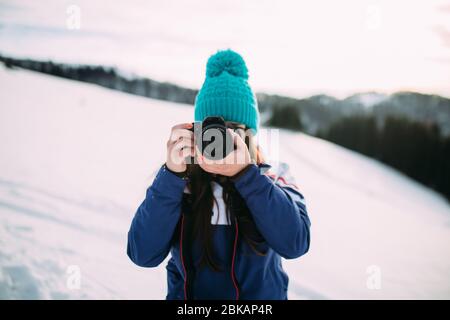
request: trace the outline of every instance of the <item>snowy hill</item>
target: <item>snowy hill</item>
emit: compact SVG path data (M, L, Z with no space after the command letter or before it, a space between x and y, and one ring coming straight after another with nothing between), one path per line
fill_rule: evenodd
M192 120L193 110L190 106L147 99L116 92L95 86L24 71L15 71L0 69L0 298L62 299L69 298L123 298L164 299L166 289L164 264L154 270L135 267L126 256L126 233L135 210L142 200L154 172L164 160L165 143L169 128L174 123ZM290 298L372 299L391 298L450 298L450 206L441 196L380 163L324 141L301 134L282 131L281 158L290 164L298 183L306 198L312 222L312 243L310 252L302 258L283 262L290 276ZM380 272L381 288L371 289L367 285L372 265ZM68 283L77 267L81 273L80 289L75 288Z

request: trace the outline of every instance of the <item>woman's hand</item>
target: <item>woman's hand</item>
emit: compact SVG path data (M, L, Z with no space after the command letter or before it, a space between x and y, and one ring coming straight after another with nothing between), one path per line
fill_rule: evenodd
M198 148L195 148L198 161L201 168L205 171L210 173L222 175L231 177L235 175L252 163L249 151L243 139L236 133L232 130L228 129L230 133L233 138L236 148L223 159L219 160L212 160L202 156Z
M167 143L167 150L166 165L171 171L179 173L186 171L186 157L195 157L194 144L194 133L188 129L193 127L192 123L184 123L173 126L171 130L171 134Z

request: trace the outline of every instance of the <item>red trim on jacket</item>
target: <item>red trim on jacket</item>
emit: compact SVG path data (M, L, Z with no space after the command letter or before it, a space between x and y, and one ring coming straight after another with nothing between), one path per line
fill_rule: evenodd
M235 221L235 237L233 247L232 261L231 270L231 276L236 293L236 300L239 300L239 296L240 294L239 289L235 275L234 270L235 264L235 260L237 249L238 235L239 229L237 219ZM182 247L183 249L183 239L184 219L184 215L182 215L181 219L180 242L180 259L182 264L184 275L184 299L187 300L187 274L184 262L183 252Z
M276 183L275 177L277 180L281 180L286 186L292 186L296 188L297 189L298 189L297 185L296 185L292 183L288 183L284 178L285 177L279 176L278 177L274 174L268 173L266 173L266 175L273 179Z
M184 299L187 300L187 274L184 262L183 253L183 238L184 220L184 215L182 215L181 222L180 241L180 257L183 269L184 275Z

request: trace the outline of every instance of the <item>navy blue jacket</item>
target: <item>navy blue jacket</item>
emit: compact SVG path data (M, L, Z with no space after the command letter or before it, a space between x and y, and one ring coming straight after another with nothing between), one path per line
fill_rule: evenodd
M213 228L214 249L225 268L221 271L214 271L207 266L194 271L196 277L186 265L189 257L198 255L198 249L186 247L184 243L185 216L188 210L184 202L184 192L187 181L170 172L163 165L147 191L145 199L139 207L129 229L127 252L131 260L136 264L143 267L157 267L171 253L167 266L168 299L287 299L288 277L282 267L281 257L291 259L299 257L309 251L310 241L310 224L303 196L294 185L289 183L284 176L269 174L270 165L263 164L259 166L253 164L245 173L235 180L234 185L246 204L258 230L264 239L266 255L262 256L255 253L246 242L238 237L239 224L218 225Z

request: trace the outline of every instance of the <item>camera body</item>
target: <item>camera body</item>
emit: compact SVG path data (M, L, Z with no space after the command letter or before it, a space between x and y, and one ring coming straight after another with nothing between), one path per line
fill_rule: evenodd
M196 145L202 154L204 156L212 160L219 160L224 158L235 149L233 137L229 132L223 118L218 116L206 117L202 122L194 122L193 126L190 130L194 133L194 138Z

